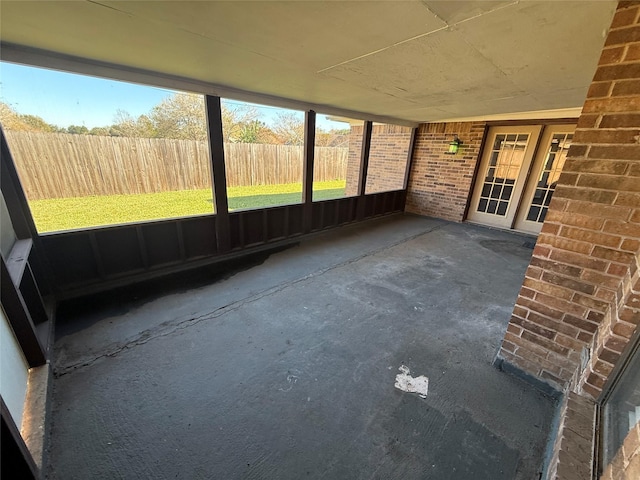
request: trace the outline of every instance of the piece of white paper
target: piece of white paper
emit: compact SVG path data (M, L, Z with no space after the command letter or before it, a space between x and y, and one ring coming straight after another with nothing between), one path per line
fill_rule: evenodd
M411 377L409 368L402 364L399 368L401 373L396 374L395 387L403 391L410 393L417 393L421 398L426 398L428 390L428 378L424 376Z

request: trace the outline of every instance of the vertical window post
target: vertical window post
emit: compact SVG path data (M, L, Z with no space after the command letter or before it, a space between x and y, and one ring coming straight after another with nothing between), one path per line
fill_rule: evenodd
M403 185L403 190L407 190L410 178L411 169L414 149L416 141L418 127L414 127L412 130L411 135L407 158L404 182Z
M368 166L372 132L372 121L365 121L363 131L363 137L361 153L361 158L358 185L358 197L357 216L357 220L363 220L365 215L365 196Z
M23 190L4 134L4 131L0 130L0 139L1 147L0 158L2 162L2 171L0 177L2 181L1 187L7 206L13 227L17 235L18 239L33 238L37 237L37 231Z
M303 176L303 183L302 200L304 205L303 210L303 217L304 233L310 232L313 224L313 181L314 165L315 143L316 113L312 109L305 113L304 155Z
M218 252L223 253L230 250L230 230L224 152L221 105L220 97L207 95L205 98L206 106L208 135L212 169L213 191L216 210L216 235Z
M11 222L18 240L31 239L35 247L34 252L34 268L39 288L49 294L54 287L51 280L53 276L49 262L43 254L43 250L37 230L21 183L3 130L0 127L0 188L5 201Z

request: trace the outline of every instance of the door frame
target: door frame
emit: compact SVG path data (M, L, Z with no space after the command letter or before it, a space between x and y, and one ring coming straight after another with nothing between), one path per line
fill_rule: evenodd
M535 156L543 129L543 125L527 124L513 126L493 126L489 128L484 138L482 151L478 158L476 172L468 202L469 206L466 220L470 222L503 229L512 229L520 207L520 203ZM527 145L522 166L515 181L508 208L504 217L486 213L473 211L480 199L483 180L480 176L487 170L492 151L490 141L498 134L513 134L515 133L526 133L530 135Z
M462 222L476 223L468 219L471 212L472 202L472 197L479 179L480 166L481 160L488 146L487 144L491 127L512 127L534 125L541 126L543 134L546 127L550 126L566 124L577 124L579 119L576 117L561 117L563 118L536 119L526 120L528 119L516 120L492 120L484 122L484 130L481 143L476 160L472 180L470 184ZM516 212L516 217L521 207L522 197L518 205L518 212ZM527 172L527 178L529 178L531 172ZM536 145L536 152L540 146ZM512 225L509 230L514 231ZM527 232L517 232L521 234Z
M553 135L557 133L563 134L574 133L577 126L574 122L573 124L560 124L547 126L543 129L530 167L517 209L512 228L514 230L520 232L538 235L542 227L542 223L530 221L526 219L527 213L533 199L537 186L538 179L542 170L544 167L548 150L553 139Z

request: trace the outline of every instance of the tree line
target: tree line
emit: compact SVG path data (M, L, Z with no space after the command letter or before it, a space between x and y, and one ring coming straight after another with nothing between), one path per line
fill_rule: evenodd
M72 125L61 127L47 122L39 116L19 113L5 103L0 102L0 122L6 130L105 136L143 138L162 138L196 140L207 140L206 116L203 96L185 93L176 93L164 99L145 114L134 117L124 110L117 110L112 124L108 126L91 128L81 125ZM223 141L233 143L264 143L294 145L304 145L304 120L292 112L279 112L271 126L260 120L260 115L257 109L249 105L230 105L222 101ZM348 129L316 130L316 146L347 146L349 133Z

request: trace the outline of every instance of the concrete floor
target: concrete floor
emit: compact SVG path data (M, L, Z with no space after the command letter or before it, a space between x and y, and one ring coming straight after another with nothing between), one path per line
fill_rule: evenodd
M491 365L506 326L532 250L522 245L531 238L469 225L412 216L395 216L327 232L278 253L253 257L241 269L211 278L210 270L63 305L58 314L49 475L52 479L414 479L538 479L555 402ZM401 364L430 379L427 398L394 389L394 379Z

